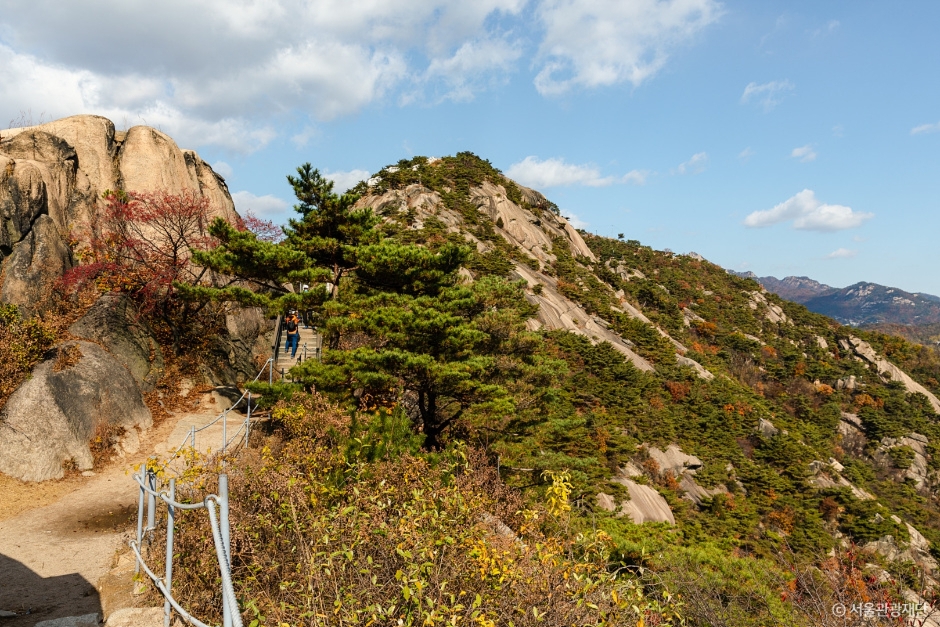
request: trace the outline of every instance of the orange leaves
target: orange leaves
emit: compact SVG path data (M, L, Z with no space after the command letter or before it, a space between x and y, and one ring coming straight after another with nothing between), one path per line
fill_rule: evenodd
M692 344L692 349L697 352L704 354L713 355L717 355L720 349L717 345L704 344L695 340Z
M673 402L677 402L683 400L689 393L691 389L691 383L687 382L680 382L668 381L663 384L672 397Z
M876 399L866 393L862 393L855 396L854 403L857 411L864 407L871 407L879 409L884 407L884 399Z
M761 349L762 356L766 359L777 359L778 354L775 348L769 345L764 345Z
M735 413L740 416L748 415L753 409L749 404L742 402L738 402L734 403L724 404L723 409L726 413L731 414Z

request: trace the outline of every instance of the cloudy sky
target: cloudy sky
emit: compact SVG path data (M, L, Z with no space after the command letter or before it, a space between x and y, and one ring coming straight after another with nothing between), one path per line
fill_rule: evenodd
M937 245L940 223L940 5L935 1L665 0L223 0L145 2L141 0L0 0L0 126L18 126L84 112L109 116L119 129L141 124L157 127L202 155L227 179L238 207L282 222L290 213L291 193L284 176L307 160L345 187L402 158L474 151L517 180L543 192L584 228L607 236L619 233L659 249L698 253L726 267L779 276L803 274L838 287L866 280L940 295Z

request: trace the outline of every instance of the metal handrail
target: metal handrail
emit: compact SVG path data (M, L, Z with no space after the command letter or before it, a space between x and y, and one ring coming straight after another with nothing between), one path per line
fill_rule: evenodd
M134 553L138 572L142 568L165 598L164 611L164 626L169 627L172 610L176 611L186 622L196 627L211 627L187 612L172 595L173 548L176 510L194 510L203 508L207 510L222 581L223 615L223 627L243 627L231 576L228 478L226 474L219 474L219 495L209 495L200 503L179 503L175 497L175 478L169 479L169 491L156 491L156 475L153 470L147 470L145 479L144 473L134 474L133 478L139 487L139 498L137 536L129 544ZM147 565L141 553L141 549L145 534L155 530L155 514L158 499L166 504L168 509L167 521L166 573L162 580ZM143 524L145 517L148 522L145 528Z
M272 358L276 364L280 350L283 327L283 315L278 315L276 325L274 337L275 339L272 349Z
M223 627L243 627L231 575L229 511L228 498L228 477L224 473L219 475L219 495L209 495L200 503L180 503L175 498L175 478L169 479L169 490L156 490L157 474L151 469L132 476L139 487L138 521L136 538L128 543L134 553L138 572L142 569L165 598L164 611L164 627L170 627L171 612L175 611L188 623L196 627L211 627L188 613L172 595L173 548L176 511L207 510L221 575L223 604ZM224 454L230 445L243 437L247 446L251 425L251 391L245 390L237 400L214 419L198 428L192 427L183 442L163 464L161 470L186 447L187 443L195 449L196 434L221 421L223 430L222 447L222 463L224 468L225 461ZM166 504L168 509L167 524L166 573L162 580L147 565L141 553L141 549L145 534L154 531L157 499ZM269 374L269 384L273 382L273 374L279 350L282 331L282 316L278 316L272 357L268 359L251 382L257 382L267 368ZM230 439L227 434L227 414L247 398L247 416ZM217 504L220 512L215 510Z
M248 416L245 421L250 420L251 408L251 391L245 390L239 398L214 419L198 428L192 427L185 437L183 441L173 452L161 468L165 468L169 461L176 457L187 445L195 448L195 434L200 432L215 424L220 420L223 420L223 431L227 430L225 420L228 413L234 409L244 400L248 397ZM269 370L269 384L273 376L274 367L275 363L272 358L267 360L264 365L252 381L252 383L257 382L266 369ZM223 451L228 447L223 446Z

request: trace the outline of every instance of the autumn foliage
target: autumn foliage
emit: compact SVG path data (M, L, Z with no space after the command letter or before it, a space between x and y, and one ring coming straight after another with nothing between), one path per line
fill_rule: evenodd
M150 193L113 191L104 192L96 222L86 226L85 240L88 244L77 252L81 263L65 275L60 282L60 288L68 296L92 284L99 291L116 291L128 293L134 300L140 313L167 331L169 341L178 346L188 324L206 307L206 303L197 303L182 297L178 285L205 285L228 281L191 262L193 251L209 251L218 244L208 232L211 210L209 200L195 191L187 190L177 194L164 191Z

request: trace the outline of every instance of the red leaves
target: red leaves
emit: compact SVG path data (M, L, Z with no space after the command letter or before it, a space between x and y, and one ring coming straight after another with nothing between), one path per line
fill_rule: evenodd
M276 225L273 221L260 219L250 209L235 227L242 231L249 231L255 234L258 240L267 242L276 243L284 239L284 234L280 226Z
M153 309L174 294L173 282L199 283L205 271L190 263L191 250L209 250L217 244L207 232L210 215L210 202L197 192L188 190L177 195L166 192L141 193L105 192L97 223L90 227L90 249L83 254L86 262L69 272L61 281L66 291L73 291L91 280L97 280L101 289L132 292L144 310Z

